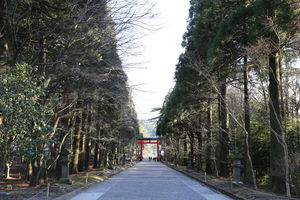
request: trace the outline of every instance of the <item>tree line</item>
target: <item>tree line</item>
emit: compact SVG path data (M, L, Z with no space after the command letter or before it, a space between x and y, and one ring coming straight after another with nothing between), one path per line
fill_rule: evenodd
M70 153L70 173L77 173L90 167L107 167L109 162L119 165L124 155L132 158L135 139L139 134L137 117L124 70L119 54L131 41L131 37L126 37L126 32L130 33L143 17L148 16L151 7L140 12L136 12L139 5L145 5L145 2L132 0L123 2L108 0L5 0L0 3L0 153L0 176L9 177L10 168L20 164L26 169L21 178L28 180L31 186L43 184L48 176L60 178L61 174L61 152Z
M254 189L260 186L268 186L275 192L285 193L287 196L300 195L300 114L299 109L300 101L299 77L300 73L299 64L300 43L299 30L299 10L300 2L296 0L190 0L190 6L187 31L184 35L182 45L185 49L184 53L180 55L175 74L176 84L170 93L166 96L157 125L157 133L163 137L167 161L186 166L189 159L194 168L209 173L224 177L230 177L232 159L242 159L242 173L243 181L253 184Z

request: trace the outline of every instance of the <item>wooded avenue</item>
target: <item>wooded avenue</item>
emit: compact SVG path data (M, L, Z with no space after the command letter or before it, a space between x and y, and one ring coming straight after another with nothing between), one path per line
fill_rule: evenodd
M159 170L149 169L154 174L161 170L174 175L160 161L178 170L183 169L202 177L206 180L209 176L227 185L266 190L285 197L281 198L300 197L300 5L300 0L190 0L190 5L186 31L182 39L182 50L176 66L167 66L164 61L168 58L168 51L164 52L164 60L155 61L175 70L174 79L175 83L160 106L153 108L151 112L159 115L148 119L138 119L137 113L147 112L134 107L135 89L153 94L158 93L154 87L149 91L143 91L143 82L137 86L128 81L127 71L136 70L136 66L147 67L145 60L141 65L136 64L143 56L142 52L149 55L151 51L139 39L165 28L163 23L155 25L153 19L160 17L154 0L0 0L0 199L21 199L50 191L51 187L66 193L88 184L90 179L97 183L135 164L139 166L149 165ZM193 182L190 186L173 178L174 183L161 188L160 194L171 192L175 200L186 195L171 191L169 187L193 191L192 200L199 197L200 185ZM157 162L143 164L147 150L153 154ZM148 133L142 123L147 121L155 127ZM171 52L170 43L161 38L153 38L162 40L161 45L167 45ZM177 1L165 1L171 10ZM151 77L161 88L164 84L156 77ZM136 178L147 186L147 179ZM148 176L144 170L140 176ZM251 192L251 197L256 198Z

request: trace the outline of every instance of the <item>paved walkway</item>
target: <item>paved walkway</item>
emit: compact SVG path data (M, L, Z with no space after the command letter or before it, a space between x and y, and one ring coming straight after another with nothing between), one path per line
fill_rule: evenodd
M75 196L70 200L230 200L232 199L212 190L190 178L174 170L167 167L159 162L141 162L136 165L105 181L98 184L94 185Z

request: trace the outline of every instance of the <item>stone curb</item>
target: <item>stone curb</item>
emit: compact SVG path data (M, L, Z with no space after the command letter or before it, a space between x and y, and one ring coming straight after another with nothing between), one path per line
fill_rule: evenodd
M249 198L244 197L236 195L236 194L223 189L216 186L210 184L204 181L200 178L190 174L187 172L183 170L177 168L165 162L163 162L165 165L179 172L184 174L189 177L192 178L197 181L211 188L232 198L238 200L249 200ZM281 200L300 200L299 198L290 198L279 196L267 196L265 197L254 197L250 199L255 200L268 200L272 199Z
M92 186L99 183L104 181L115 175L116 175L132 167L136 164L137 164L137 162L133 164L134 165L129 166L126 168L122 170L118 171L115 173L110 174L106 177L105 177L103 181L100 181L96 183L92 183L86 186L83 186L79 188L67 193L53 199L54 200L67 200L75 196L84 190L87 189Z
M212 185L204 181L199 178L192 175L184 171L170 165L164 162L162 162L162 163L171 168L181 173L182 173L187 176L203 184L216 191L226 195L236 200L247 200L247 199L240 197L239 197L234 194L222 189Z
M84 186L74 190L68 193L62 195L53 199L54 200L62 200L71 199L69 198L73 197L82 191L88 188L92 185L94 184L89 184L91 185Z

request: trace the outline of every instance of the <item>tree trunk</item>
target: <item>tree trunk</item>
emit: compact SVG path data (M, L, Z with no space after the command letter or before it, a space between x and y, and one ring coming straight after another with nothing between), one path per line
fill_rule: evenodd
M73 152L72 169L72 173L74 174L78 173L79 153L80 155L80 139L81 135L82 121L82 111L80 111L76 117L75 126L75 132L73 144L74 148L73 147Z
M40 185L44 185L46 181L46 168L45 163L41 163L38 174L38 184Z
M62 146L58 145L56 146L56 150L58 154L57 156L59 156L57 160L56 161L55 168L55 172L56 176L58 179L61 178L62 163L61 162L61 153L62 149L70 148L71 153L73 148L72 145L72 140L73 142L72 133L73 129L76 124L75 123L75 114L77 113L73 112L71 117L65 118L61 118L60 122L63 129L68 130L67 132L63 131L64 132L60 132L60 141L62 144ZM71 132L71 136L68 136L70 133Z
M201 131L199 131L197 132L198 148L198 153L197 151L198 159L198 171L201 171L202 169L202 135Z
M187 156L188 158L187 151L187 143L186 139L187 141L186 137L186 135L183 142L183 166L187 166Z
M103 152L103 156L102 154L103 158L102 159L104 160L102 161L103 163L103 167L107 167L108 165L108 153L105 149Z
M285 97L284 100L284 104L285 110L284 108L286 121L288 121L290 114L290 109L289 107L290 103L289 88L290 88L289 81L289 74L288 74L291 68L288 61L287 60L288 58L286 57L285 59L286 73L284 77L284 83L285 81L284 88Z
M285 176L288 171L288 167L287 169L284 161L285 159L283 143L282 115L281 110L281 93L280 70L280 55L278 51L276 51L269 55L269 89L270 99L269 103L270 115L271 142L270 149L270 175L272 187L273 190L279 192L284 192L285 188Z
M11 164L12 163L8 162L6 164L6 171L5 169L6 173L6 179L12 178L10 176L10 170Z
M85 167L85 159L86 151L85 153L86 147L86 138L88 137L87 134L88 134L87 125L88 117L87 119L88 113L88 106L86 110L85 108L84 111L82 113L82 120L81 124L80 141L79 155L78 166L78 171L83 171Z
M297 140L298 148L300 145L300 117L299 108L300 102L296 104L296 121L297 119L296 124L296 130L298 134Z
M98 155L99 160L98 161L98 167L100 167L104 166L104 162L103 164L104 160L104 150L101 150L100 146L99 146L100 144L99 142L98 144L98 148L99 148Z
M38 185L41 185L45 183L45 175L46 169L44 163L40 160L35 160L33 163L33 167L32 174L29 185L30 187L34 187Z
M98 151L99 151L98 141L95 141L94 144L94 155L93 164L93 168L97 168L99 165L98 166L99 159L99 155Z
M194 153L194 145L195 141L193 132L190 132L189 137L190 135L190 151L189 155L190 153L190 158L188 159L191 159L191 166L193 169L194 165L194 156L195 158Z
M222 78L220 82L221 86L220 85L219 98L219 128L220 126L219 135L220 146L219 153L219 159L218 157L220 172L220 176L227 177L229 174L229 163L228 159L229 151L228 145L229 141L228 132L228 117L227 113L226 96L226 79Z
M212 174L213 172L211 158L211 150L212 144L211 137L212 119L212 111L211 106L212 108L211 102L208 102L207 117L207 139L206 156L206 163L205 170L207 173Z
M174 158L175 156L175 160L174 164L177 166L181 164L180 161L180 138L178 137L176 139L175 150L175 154Z
M33 164L31 160L30 160L27 165L27 169L26 178L25 180L29 181L31 179L33 172L33 165L31 164Z
M246 176L248 180L248 181L252 182L253 186L257 191L257 187L255 175L253 168L253 165L250 150L251 136L250 117L250 112L249 93L248 85L249 79L249 72L247 60L247 56L245 56L244 59L244 73L243 71L244 79L244 118L245 136L246 156Z
M37 161L36 160L32 162L32 176L30 178L29 186L32 187L39 185L38 184L38 172L39 170L37 165Z
M100 141L100 125L98 124L96 124L96 132L98 135L96 139L95 141L94 139L94 159L93 163L94 161L93 167L96 168L101 166L101 163L100 163L102 159L101 155L100 144L99 139Z
M89 110L88 108L87 125L86 130L85 147L84 166L84 170L88 170L89 169L90 155L90 148L91 144L89 143L91 143L90 138L92 122L92 106L91 104L88 106Z
M89 166L90 154L90 140L88 134L85 140L85 149L84 164L84 170L89 170Z

